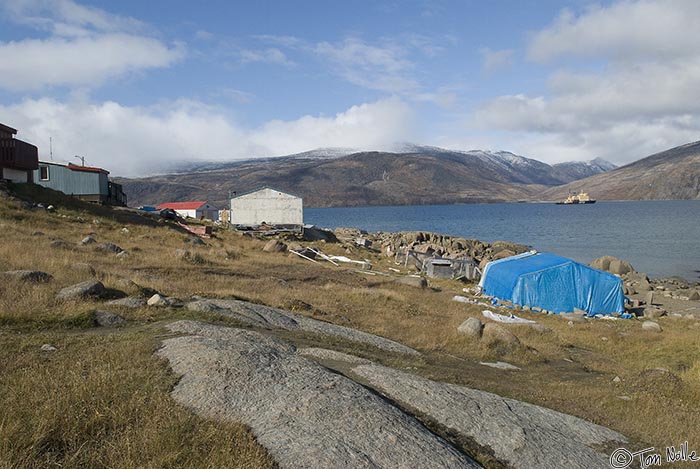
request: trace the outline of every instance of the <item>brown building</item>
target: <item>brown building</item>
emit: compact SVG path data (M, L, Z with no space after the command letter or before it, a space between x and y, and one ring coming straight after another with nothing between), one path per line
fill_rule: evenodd
M17 130L0 123L0 179L6 179L14 182L21 183L33 182L33 171L38 170L38 150L36 146L30 144L14 138Z

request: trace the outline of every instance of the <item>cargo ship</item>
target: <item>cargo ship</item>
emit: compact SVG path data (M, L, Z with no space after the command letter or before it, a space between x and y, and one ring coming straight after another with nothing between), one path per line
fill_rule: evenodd
M596 202L596 200L590 198L587 192L577 192L579 193L574 193L568 196L566 200L555 203L561 205L580 204L592 204Z

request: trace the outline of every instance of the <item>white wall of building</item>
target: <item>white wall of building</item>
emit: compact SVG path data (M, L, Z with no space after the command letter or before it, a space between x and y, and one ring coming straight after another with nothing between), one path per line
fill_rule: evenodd
M2 170L3 178L11 181L17 183L28 183L28 171L24 170L19 170L11 168L3 168Z
M179 215L184 218L190 217L191 218L197 218L197 215L196 210L190 210L176 209L175 212Z
M181 209L175 209L175 212L184 218L190 217L191 218L200 219L204 218L213 221L217 221L219 218L219 210L215 207L208 203L203 205L196 209L187 210Z
M265 188L257 191L239 196L231 199L231 223L235 225L260 225L264 222L269 225L303 225L303 204L301 198L269 188Z

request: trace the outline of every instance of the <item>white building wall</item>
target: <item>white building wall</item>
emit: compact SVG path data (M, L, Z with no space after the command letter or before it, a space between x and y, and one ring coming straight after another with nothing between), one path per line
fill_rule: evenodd
M17 183L28 183L28 171L24 170L19 170L11 168L3 168L2 170L3 178L11 181Z
M272 189L267 188L231 199L231 223L235 225L259 225L264 222L270 225L303 225L303 203L301 198Z
M180 209L174 211L179 214L181 217L185 218L189 217L193 218L197 218L197 214L196 210L184 210Z

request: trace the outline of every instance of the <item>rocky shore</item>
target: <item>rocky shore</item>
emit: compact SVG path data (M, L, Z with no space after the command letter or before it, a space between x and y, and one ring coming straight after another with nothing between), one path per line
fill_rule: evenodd
M488 262L519 254L531 250L531 246L505 241L498 241L488 243L477 240L428 232L417 232L413 231L390 233L386 232L370 233L352 228L339 228L332 231L333 238L348 245L364 245L388 258L396 258L397 254L409 250L431 256L455 259L473 259L482 271ZM619 276L623 282L623 292L631 301L627 309L636 316L652 319L664 316L684 317L688 319L700 319L700 282L691 282L681 277L657 278L649 278L646 273L636 271L630 263L612 256L603 256L591 262L590 266Z

